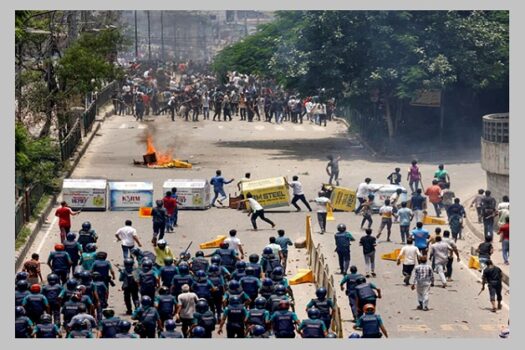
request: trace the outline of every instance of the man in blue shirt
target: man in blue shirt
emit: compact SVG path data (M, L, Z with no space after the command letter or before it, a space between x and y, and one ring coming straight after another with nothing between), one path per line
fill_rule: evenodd
M281 262L283 269L283 270L286 274L287 261L288 255L288 246L292 246L293 244L291 240L287 237L285 237L285 232L283 229L279 229L278 232L278 237L277 237L275 242L281 247L281 251L283 258Z
M214 195L214 197L211 202L211 206L215 207L215 202L218 198L219 194L223 197L222 198L218 200L218 203L222 205L222 200L226 199L227 197L224 191L224 185L230 183L234 181L234 178L230 179L232 180L226 181L223 176L222 178L222 174L221 170L217 170L216 172L216 176L212 177L210 184L213 185Z
M417 222L416 227L416 229L412 230L412 236L414 240L414 244L420 251L423 255L425 255L428 244L428 239L429 241L430 236L429 232L425 229L423 229L423 223L421 222Z
M410 206L413 212L416 223L421 221L422 223L423 217L423 210L426 210L426 197L422 195L422 190L417 188L416 192L412 196L410 200Z
M407 239L409 235L409 229L411 221L412 220L414 216L412 211L409 207L408 209L406 201L401 203L401 207L398 211L397 214L399 219L401 239L402 240L402 244L405 244Z

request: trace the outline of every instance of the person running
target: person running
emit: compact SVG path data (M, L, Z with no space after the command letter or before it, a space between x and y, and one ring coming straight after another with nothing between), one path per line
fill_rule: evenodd
M470 205L470 208L475 207L477 214L478 219L478 223L482 223L483 222L482 209L482 201L484 196L483 196L485 191L483 189L479 189L477 194L472 201Z
M341 291L345 290L344 289L343 285L346 284L346 288L345 293L348 297L350 306L354 320L356 320L358 315L357 308L357 294L356 285L366 282L365 278L362 274L358 273L357 268L354 264L350 268L350 274L345 275L341 281L340 284Z
M412 231L411 235L414 241L414 244L419 250L422 254L426 255L426 251L428 246L428 242L430 238L430 234L427 230L423 228L423 223L421 222L417 222L416 227L416 229L412 230Z
M375 268L375 255L377 243L376 241L376 237L372 236L372 229L365 229L366 236L361 237L359 244L363 247L363 253L365 261L366 269L366 278L369 278L371 272L372 277L376 277Z
M451 249L449 252L448 261L446 267L445 277L446 277L448 282L452 281L453 261L454 261L453 254L455 254L457 258L457 262L460 262L460 259L459 252L455 243L450 237L450 231L446 230L443 233L443 241L444 241L449 245Z
M502 272L500 268L494 265L490 259L485 262L487 266L483 272L482 279L482 286L481 291L485 290L485 285L488 284L489 290L490 301L492 305L491 311L495 313L496 311L496 299L497 301L497 308L498 310L502 308Z
M489 236L492 237L493 233L494 219L497 215L496 205L496 201L491 195L491 191L487 190L483 198L481 203L482 207L482 213L483 219L484 233L485 237Z
M510 246L509 244L510 240L509 236L510 232L510 218L507 216L505 219L505 224L501 226L500 227L498 233L500 236L502 244L502 251L504 263L505 265L509 265L509 252Z
M442 283L442 287L445 288L447 287L447 280L445 274L446 266L448 262L448 258L452 249L447 242L442 240L442 237L439 235L435 237L435 243L431 244L429 250L429 255L433 262L435 272L438 274Z
M332 181L335 180L336 184L336 186L339 186L339 162L341 158L341 156L336 157L335 159L333 155L328 155L327 157L329 161L326 167L326 171L329 177L329 184L332 185Z
M449 208L448 206L447 212L448 220L454 242L456 242L458 238L462 239L463 218L466 218L466 213L464 207L460 203L460 199L455 197L454 202Z
M416 224L417 222L421 222L423 221L424 213L424 209L425 211L427 207L426 204L426 197L422 195L422 189L418 188L415 193L413 193L411 198L410 201L410 207L413 212Z
M247 172L241 180L237 183L237 187L240 192L242 193L243 187L243 183L246 182L251 181L251 173Z
M447 171L447 170L444 169L444 166L445 165L441 164L438 166L438 170L434 173L434 177L438 182L441 188L445 188L445 186L451 187L450 186L450 177Z
M143 247L139 239L135 228L132 227L132 220L125 220L125 226L120 228L115 235L117 242L122 242L121 245L124 259L128 258L130 250L135 247L136 242L139 247Z
M360 228L362 230L365 223L366 222L368 221L368 229L370 229L373 223L372 216L373 212L372 207L374 201L374 197L376 197L372 194L369 194L367 199L361 206L361 212L363 217Z
M285 236L285 230L279 228L278 232L278 236L275 241L281 248L281 256L282 254L281 264L286 275L287 262L288 258L288 246L292 246L293 242L289 238Z
M364 182L360 184L359 185L356 192L356 196L359 202L359 206L355 209L355 214L357 215L360 211L362 208L363 203L365 202L370 194L374 192L373 188L369 185L371 181L371 178L366 177L368 178L365 178Z
M335 240L336 248L335 250L338 256L340 272L342 275L346 275L348 268L350 264L350 248L351 242L355 240L351 233L346 230L346 225L340 223L337 227L337 231L334 236Z
M409 230L410 224L414 216L412 210L409 208L407 208L407 202L402 202L401 204L401 208L398 210L397 215L399 219L400 234L401 238L402 244L405 244L407 239L409 236Z
M402 247L399 254L397 258L397 265L400 265L402 258L403 260L403 264L402 271L404 278L404 282L408 287L410 280L411 276L415 266L418 260L418 257L421 257L421 254L419 250L413 243L413 238L410 236L408 236L406 245Z
M213 187L214 192L214 196L211 202L211 206L215 208L215 201L216 201L221 205L223 205L222 201L226 199L227 197L224 190L224 185L230 183L234 181L234 177L228 181L226 181L222 175L222 171L220 170L216 170L216 175L210 179L210 184L214 186ZM220 194L223 198L218 198L219 196Z
M379 212L382 218L382 219L377 237L378 240L380 237L385 226L386 226L387 230L387 242L391 242L390 237L391 236L392 218L396 216L393 212L393 208L390 204L390 200L386 199L383 206L380 208Z
M167 213L167 217L165 231L168 232L173 232L174 225L173 221L175 208L176 208L177 204L181 204L182 203L177 203L176 199L172 197L172 193L171 191L167 191L165 197L161 200L163 200L163 206L166 210Z
M417 288L417 292L418 304L417 309L427 311L429 310L428 306L429 298L430 287L434 280L433 276L433 272L431 266L427 264L427 257L424 255L419 258L420 263L414 268L415 278L411 288L413 290Z
M414 160L410 163L412 164L408 171L407 180L409 183L410 188L412 192L413 193L417 191L418 190L420 183L422 188L423 187L421 179L422 179L422 176L418 166L417 165L418 161Z
M246 195L247 199L241 201L246 202L248 202L252 211L252 213L248 212L248 216L252 215L251 216L251 221L253 228L254 231L257 231L257 226L256 221L259 216L263 221L264 221L268 223L272 226L272 230L275 226L274 222L264 216L264 208L255 200L250 192L249 191Z
M425 192L425 195L427 195L429 199L429 201L433 204L435 211L437 217L440 217L441 213L442 194L442 190L440 186L439 187L438 182L437 180L433 180L432 182L432 186L428 187Z
M152 209L153 234L152 243L155 244L159 240L163 239L168 215L166 210L163 206L163 200L156 200L156 207Z
M285 181L288 186L292 188L293 192L293 198L291 202L292 205L296 208L298 212L302 210L301 209L296 203L300 200L304 203L308 210L311 212L312 210L305 197L305 196L302 183L298 180L298 176L293 176L292 178L292 182L288 182L288 181L285 177Z
M480 243L476 251L480 265L481 271L483 271L484 270L494 251L492 243L492 236L486 236L484 242Z
M71 215L75 216L81 213L78 211L74 211L68 206L66 201L62 201L60 204L62 206L55 211L55 216L59 218L59 223L58 223L60 231L60 235L61 243L65 242L66 234L70 232L71 226Z

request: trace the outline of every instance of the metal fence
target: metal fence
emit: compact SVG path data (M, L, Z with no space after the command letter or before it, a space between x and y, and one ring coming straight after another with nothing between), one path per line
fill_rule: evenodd
M313 273L315 281L316 287L323 287L327 289L327 296L333 300L334 304L335 315L330 327L339 339L343 337L343 331L341 313L340 308L337 304L336 286L333 277L330 273L329 268L325 261L325 258L320 249L320 243L315 248L312 239L312 230L311 217L307 216L306 221L307 219L306 229L308 257L308 264Z
M97 114L97 110L96 103L94 100L89 106L87 110L82 114L82 119L84 132L84 136L87 136L91 130L95 120Z
M15 206L15 239L17 238L23 227L25 223L29 221L43 195L45 193L43 185L38 183L30 186L25 189L22 196L17 199Z
M63 162L69 159L74 153L81 140L81 129L80 122L81 121L77 120L67 135L64 136L60 141L61 159Z
M113 81L103 88L97 96L95 101L96 105L96 114L98 111L98 109L111 100L114 93L119 90L120 85L120 81Z

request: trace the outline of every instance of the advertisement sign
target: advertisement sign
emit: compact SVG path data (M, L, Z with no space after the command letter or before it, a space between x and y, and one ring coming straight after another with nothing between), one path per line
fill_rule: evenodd
M206 209L210 207L210 186L208 180L202 179L169 179L164 182L163 189L164 194L173 188L177 188L177 200L183 204L179 204L179 209Z
M333 189L330 200L334 209L344 211L352 211L355 209L356 201L356 192L348 188L339 187L335 186Z
M141 207L153 207L153 183L149 182L109 182L109 210L137 210Z
M430 107L440 107L441 103L441 90L437 89L431 90L419 90L415 96L409 104L413 106Z
M259 202L263 208L273 208L277 207L288 206L290 198L288 188L283 177L277 177L275 178L271 178L259 180L248 181L243 183L242 192L244 196L249 192L253 195L253 198Z
M103 179L64 179L62 191L62 197L73 210L106 210L107 186L107 181Z

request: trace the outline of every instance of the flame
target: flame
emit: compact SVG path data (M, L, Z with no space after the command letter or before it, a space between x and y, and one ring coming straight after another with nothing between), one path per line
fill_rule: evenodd
M148 154L155 153L157 161L156 163L149 163L148 166L153 165L164 165L173 161L173 156L172 158L173 149L171 148L167 148L169 149L165 152L161 152L156 150L153 143L153 139L151 135L147 135L147 149L146 153Z

